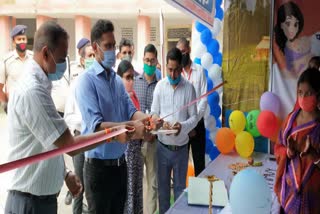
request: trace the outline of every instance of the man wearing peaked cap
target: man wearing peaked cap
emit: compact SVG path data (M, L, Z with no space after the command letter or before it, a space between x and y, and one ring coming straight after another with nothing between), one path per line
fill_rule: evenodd
M78 76L86 69L91 66L95 55L91 45L90 40L82 38L77 45L78 52L80 56L80 61L71 63L71 76L70 93L67 98L65 104L64 114L64 118L71 132L75 136L80 135L81 127L82 117L75 99L75 88L77 81ZM73 157L73 161L75 172L79 177L83 185L83 182L84 152ZM76 198L74 198L73 207L73 214L79 214L87 212L87 208L83 201L83 192ZM68 190L65 200L65 204L69 205L72 201L72 194Z
M22 73L23 67L27 61L31 59L33 55L32 51L27 50L27 38L26 34L27 26L23 25L16 25L12 30L10 34L12 41L14 50L8 53L0 62L0 100L4 107L6 112L6 104L8 101L10 91L14 86L20 77Z

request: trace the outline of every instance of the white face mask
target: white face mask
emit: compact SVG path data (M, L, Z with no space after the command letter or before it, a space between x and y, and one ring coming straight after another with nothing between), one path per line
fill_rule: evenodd
M132 62L132 56L128 54L124 56L123 55L122 60L126 60L130 62Z

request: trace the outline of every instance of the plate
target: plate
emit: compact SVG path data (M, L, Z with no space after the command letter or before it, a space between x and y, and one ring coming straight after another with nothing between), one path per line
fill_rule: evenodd
M179 131L175 129L169 130L165 130L161 129L156 131L151 131L151 134L174 134L178 132Z

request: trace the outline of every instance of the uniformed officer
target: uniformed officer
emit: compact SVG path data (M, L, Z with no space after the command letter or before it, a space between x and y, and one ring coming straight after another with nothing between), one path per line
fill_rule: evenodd
M24 25L16 25L12 30L10 34L13 44L14 50L8 53L0 63L0 100L4 107L6 112L6 103L8 102L9 94L12 89L24 70L23 67L27 61L33 57L33 52L28 50L27 49L27 40L26 31L27 27Z

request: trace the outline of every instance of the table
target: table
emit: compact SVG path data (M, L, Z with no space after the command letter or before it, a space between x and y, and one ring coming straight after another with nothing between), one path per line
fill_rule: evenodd
M223 180L229 193L230 185L233 177L232 170L228 168L228 164L229 165L236 162L246 162L247 160L240 157L235 153L228 155L219 155L215 160L211 161L205 169L198 177L204 177L208 175L214 175ZM272 213L276 214L279 213L279 209L280 207L273 189L277 165L275 161L268 159L273 156L267 154L261 153L254 153L252 156L255 161L262 161L264 166L258 167L254 167L257 171L265 177L272 192ZM170 209L165 213L170 214L186 214L190 213L203 214L208 214L208 206L202 206L188 205L187 193L183 192ZM213 213L220 213L223 208L221 207L213 207Z

